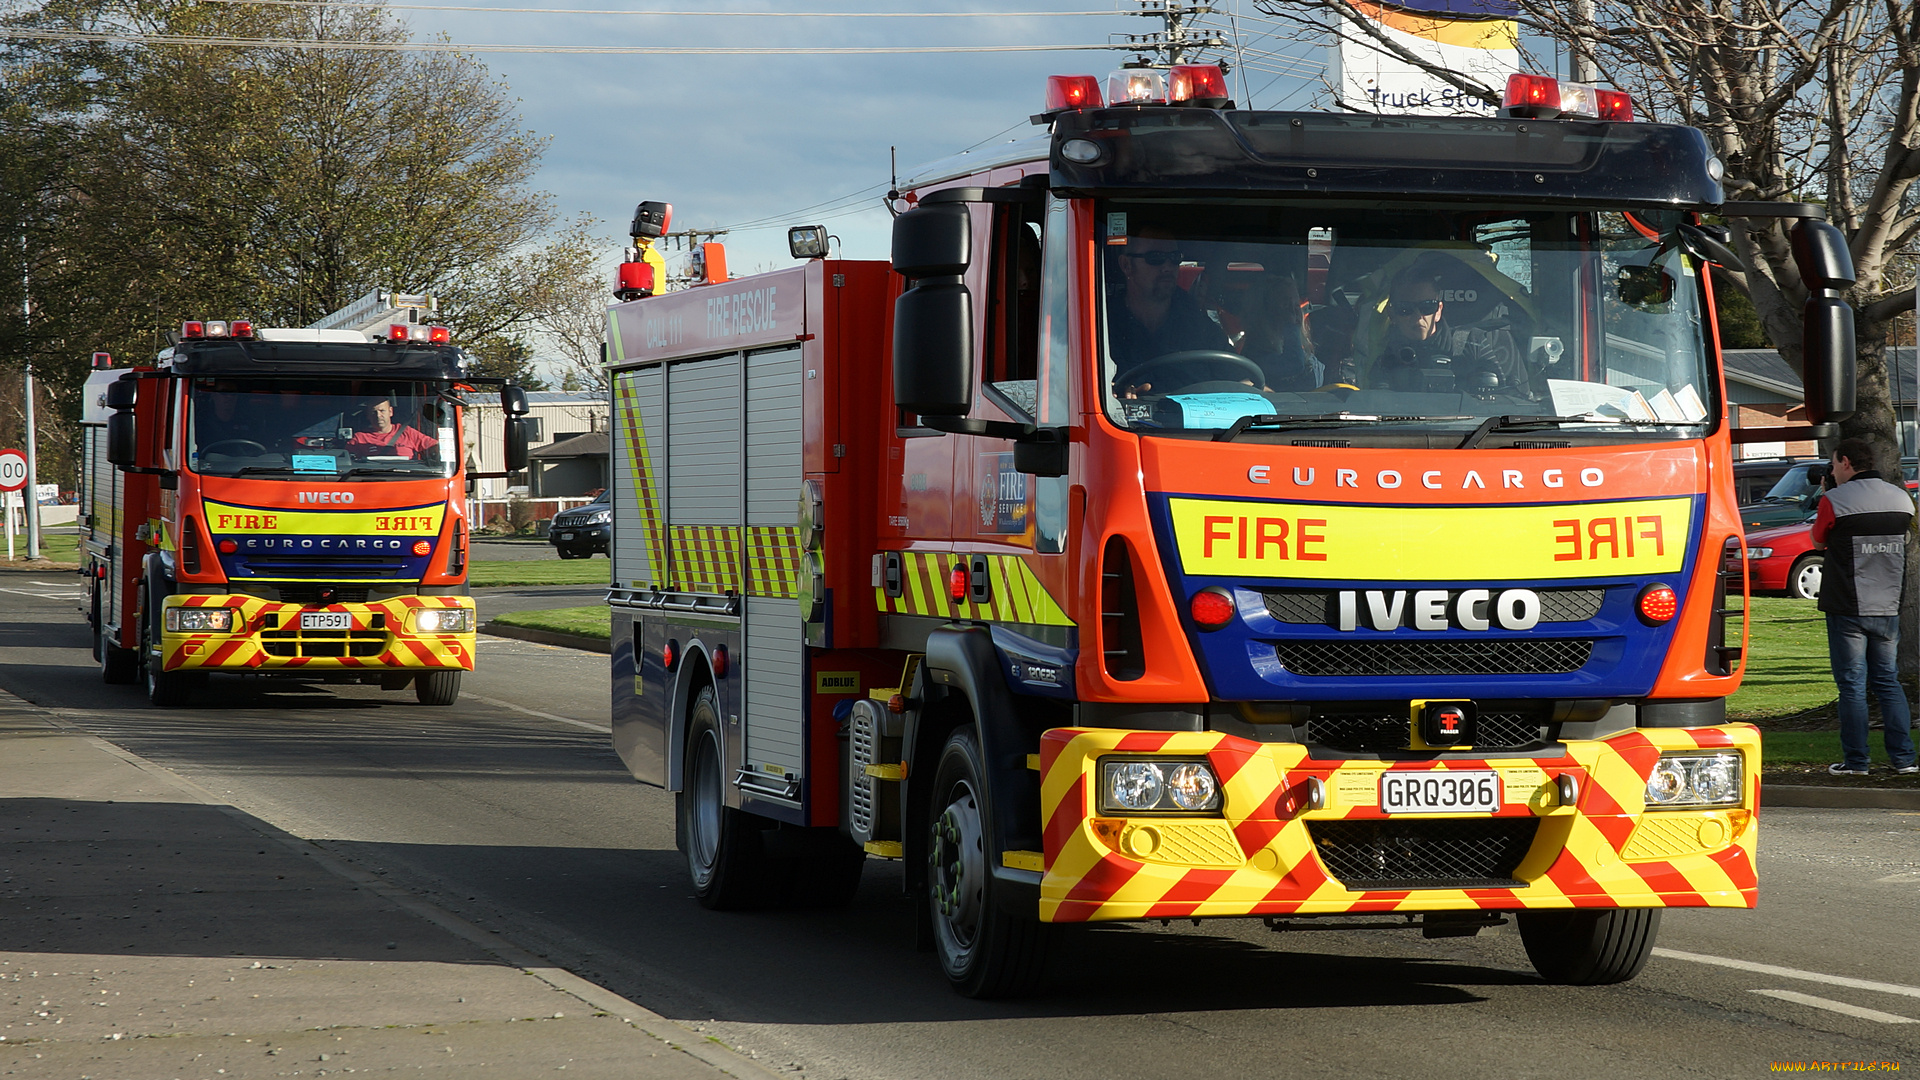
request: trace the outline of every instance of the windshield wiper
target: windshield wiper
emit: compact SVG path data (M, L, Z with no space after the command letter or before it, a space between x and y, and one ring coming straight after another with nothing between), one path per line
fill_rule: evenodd
M226 475L235 476L265 473L289 473L298 471L287 465L263 466L258 465L242 467L234 472L214 475Z
M368 466L355 466L337 475L342 479L356 475L413 476L422 476L437 477L441 475L436 469L430 468L423 470Z
M1575 423L1601 424L1612 426L1685 426L1702 422L1620 417L1610 417L1588 414L1580 416L1497 416L1487 418L1459 444L1458 449L1469 449L1474 447L1488 435L1497 431Z
M1281 426L1296 424L1360 424L1377 423L1383 420L1403 418L1341 412L1321 414L1260 414L1240 417L1213 437L1213 441L1234 441L1237 437L1253 427Z

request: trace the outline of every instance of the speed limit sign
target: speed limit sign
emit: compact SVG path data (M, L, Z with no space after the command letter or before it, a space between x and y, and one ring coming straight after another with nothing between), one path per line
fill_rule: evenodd
M12 449L0 450L0 492L11 492L20 490L26 485L28 471L26 458L20 451Z

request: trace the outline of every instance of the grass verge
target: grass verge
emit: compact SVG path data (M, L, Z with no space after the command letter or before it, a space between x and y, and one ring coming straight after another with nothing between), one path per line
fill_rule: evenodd
M1837 696L1828 659L1825 617L1810 601L1776 598L1753 598L1747 666L1741 689L1728 700L1729 717L1756 722L1799 715L1831 705Z
M605 585L610 581L611 562L603 558L579 560L476 560L470 563L468 582L471 587L550 585Z
M513 612L494 617L490 622L506 625L582 636L604 641L610 639L610 609L603 605Z
M53 532L43 531L41 538L41 553L44 559L63 564L77 564L79 539L76 534L69 532ZM15 568L33 566L26 560L27 538L25 531L17 528L14 539L14 558L10 563L6 558L6 550L3 532L0 532L0 565Z

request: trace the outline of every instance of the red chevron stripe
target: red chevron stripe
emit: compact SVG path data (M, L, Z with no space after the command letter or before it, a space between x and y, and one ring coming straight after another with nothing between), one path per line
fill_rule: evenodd
M1064 796L1046 825L1043 836L1044 852L1049 865L1063 850L1086 816L1085 775L1076 778L1072 786Z
M1175 733L1167 732L1144 731L1130 733L1122 737L1115 745L1116 752L1157 752L1171 740Z
M1108 854L1086 872L1069 892L1067 899L1099 902L1103 903L1109 900L1141 870L1144 864L1113 854Z
M1259 753L1260 744L1228 735L1207 755L1209 763L1223 785L1239 772L1243 767Z
M1721 728L1702 728L1700 729L1686 729L1688 734L1701 749L1730 748L1735 744L1731 733Z
M1652 890L1661 894L1669 906L1704 906L1704 897L1693 891L1691 883L1668 862L1628 864L1645 881Z
M1750 855L1741 847L1731 846L1709 854L1709 858L1722 868L1733 885L1745 894L1753 891L1757 885L1756 870Z
M1276 819L1264 818L1249 818L1232 827L1234 835L1245 856L1251 858L1254 853L1267 846L1285 827L1284 823Z
M1146 911L1147 918L1183 917L1190 914L1226 884L1233 874L1232 870L1197 869L1190 870L1157 902Z
M1043 732L1040 753L1042 775L1051 770L1053 763L1074 737L1082 733L1080 729L1056 728Z

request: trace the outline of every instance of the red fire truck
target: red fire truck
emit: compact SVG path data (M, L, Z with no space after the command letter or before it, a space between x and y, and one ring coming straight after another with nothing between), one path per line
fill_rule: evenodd
M1698 130L1635 121L1625 95L1519 75L1498 119L1236 111L1216 67L1177 67L1051 79L1042 137L931 166L900 185L891 264L826 259L820 230L795 229L795 268L615 304L608 343L615 384L614 744L636 778L677 792L678 834L700 902L719 909L850 897L865 856L897 859L947 978L970 996L1020 993L1039 976L1053 923L1253 916L1276 928L1416 925L1443 938L1513 921L1542 977L1561 984L1622 982L1640 971L1666 907L1754 905L1759 733L1725 718L1743 667L1744 581L1720 556L1741 537L1708 262L1734 262L1718 220L1737 214L1783 216L1807 279L1808 402L1822 425L1852 410L1850 262L1838 235L1810 206L1727 203L1715 154Z
M523 468L527 441L516 417L527 410L520 388L467 374L467 359L444 327L429 324L430 300L376 293L313 328L259 328L244 320L191 320L152 366L97 371L89 378L83 428L83 544L96 656L106 683L143 682L154 705L181 705L213 672L373 684L396 690L412 687L422 704L449 705L457 699L462 672L473 669L476 612L466 585L467 535L462 395L480 384L499 384L507 419L507 469Z

